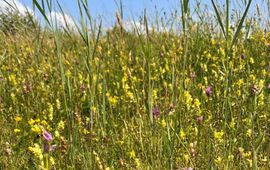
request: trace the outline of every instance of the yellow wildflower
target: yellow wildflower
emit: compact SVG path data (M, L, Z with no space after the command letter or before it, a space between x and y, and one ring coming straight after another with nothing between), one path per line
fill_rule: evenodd
M31 118L28 122L29 125L33 125L35 122L36 121Z
M58 129L59 129L63 130L65 125L65 122L61 120L58 124Z
M164 129L166 126L166 122L163 118L161 124Z
M249 61L250 64L254 64L255 63L253 58L251 57L250 56Z
M53 118L53 111L54 113L53 105L50 103L48 103L48 109L49 113L48 116L49 120L52 120Z
M83 134L86 135L90 133L87 129L83 129Z
M16 128L15 130L14 128L14 132L17 133L21 132L21 130Z
M50 157L50 161L51 165L55 165L55 161L53 157Z
M132 149L133 150L129 152L130 159L132 159L136 158L136 154L134 150Z
M36 157L40 160L44 159L43 158L42 150L40 146L36 143L35 142L34 147L31 147L31 146L27 148L34 154L35 158Z
M181 129L179 133L180 138L183 140L184 140L186 135L184 131Z
M248 137L251 137L252 131L251 129L248 129L246 133L247 138Z
M192 99L193 101L192 97L188 91L184 91L184 98L186 105L187 109L189 110L192 104Z
M18 116L16 116L15 119L16 122L18 122L22 120L22 117Z
M37 133L37 134L41 134L42 130L40 126L38 125L34 125L31 129L31 131Z
M215 131L214 134L214 138L221 142L223 140L224 132L222 131L219 132Z
M222 163L222 159L219 155L215 160L216 165L217 164L221 164Z
M200 103L199 99L195 98L194 101L193 106L198 109L199 107L200 109L201 101Z

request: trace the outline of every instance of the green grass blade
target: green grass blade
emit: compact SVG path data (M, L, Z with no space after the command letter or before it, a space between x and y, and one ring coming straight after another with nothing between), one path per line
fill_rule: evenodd
M241 29L243 25L243 23L246 17L250 7L252 0L249 0L248 4L242 17L235 33L232 41L230 49L231 48L232 48L236 41Z
M33 0L34 5L36 6L41 13L42 15L45 19L49 25L50 27L51 25L51 24L45 12L45 9L41 7L39 3L38 4L37 0Z
M92 33L94 33L94 29L93 24L92 17L89 11L89 9L86 2L81 2L82 4L87 17L90 23L90 28Z
M230 10L229 6L230 8L230 4L229 0L226 0L226 39L228 39L229 31L229 27L230 21L228 20L230 20L229 16Z
M102 25L102 21L101 20L98 28L98 31L94 46L92 56L93 58L95 54L97 49L98 44L100 37Z
M189 9L188 8L189 0L184 0L184 10L185 14L187 14Z
M211 0L213 6L215 11L215 13L217 17L218 22L221 28L222 32L224 36L225 38L226 36L226 34L223 24L220 14L220 12L219 12L217 7L214 1L215 0Z
M181 9L182 17L181 15L182 19L182 26L184 34L185 34L186 30L185 29L186 25L185 27L186 23L185 25L185 6L183 1L182 0L180 1Z
M15 10L16 10L16 8L6 0L3 0L8 6ZM14 1L13 2L14 4Z

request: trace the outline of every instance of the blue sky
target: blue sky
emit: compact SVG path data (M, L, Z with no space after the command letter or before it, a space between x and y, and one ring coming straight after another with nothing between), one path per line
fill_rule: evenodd
M176 10L178 11L178 16L180 16L180 0L123 0L124 21L132 21L134 16L134 20L138 21L140 16L142 16L144 10L146 7L148 17L152 19L156 18L156 14L160 17L166 12L167 16L170 17L172 12ZM94 18L101 18L103 22L103 27L108 27L112 26L115 22L115 13L118 9L116 3L119 3L119 0L88 0L90 12ZM77 0L59 0L60 3L64 10L66 14L71 15L76 18L79 18L78 6L77 5ZM32 0L13 0L15 1L26 6L30 9L32 9ZM252 11L255 11L255 2L262 8L261 2L264 0L253 0ZM200 0L203 6L204 4L208 4L210 10L212 10L211 0ZM236 4L241 0L231 0L232 6L238 8L243 5ZM191 9L194 9L195 4L196 0L190 0L191 4ZM221 4L225 2L225 0L217 0ZM58 9L54 9L55 12L58 12ZM0 6L2 1L4 0L0 0ZM11 2L12 0L6 0ZM39 3L42 0L38 0ZM54 2L56 0L51 0Z
M123 4L124 18L126 20L132 20L132 16L133 17L138 20L139 16L141 16L146 7L148 15L153 16L153 18L156 14L163 15L164 12L166 12L168 16L173 11L177 9L179 13L180 5L180 1L178 0L123 0ZM88 0L89 6L91 11L90 11L94 18L102 18L103 22L106 25L112 25L115 21L115 12L116 12L118 8L117 7L116 2L119 3L119 0ZM65 8L66 13L73 15L74 17L78 17L78 13L77 0L59 0L60 4ZM32 7L32 0L18 0L29 7ZM202 2L206 4L210 3L210 0L205 0ZM191 2L195 2L195 0L191 0Z

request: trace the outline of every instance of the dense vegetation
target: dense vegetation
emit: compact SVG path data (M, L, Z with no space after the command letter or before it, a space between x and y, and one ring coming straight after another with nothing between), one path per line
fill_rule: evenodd
M260 23L246 15L235 19L235 25L231 24L227 9L223 17L216 3L211 4L216 7L216 20L205 20L195 21L189 16L188 1L182 1L182 32L170 31L159 32L154 28L150 29L145 15L144 20L145 33L140 33L136 26L134 32L127 32L122 26L121 16L117 15L117 25L105 33L101 32L101 27L90 22L91 29L83 29L89 26L81 23L76 32L60 29L54 29L48 25L43 27L38 26L34 20L20 19L19 14L12 17L0 16L1 20L9 20L10 26L1 26L0 39L0 120L1 133L0 142L0 169L174 169L270 169L270 103L269 99L270 95L270 35ZM78 1L82 8L82 18L91 22L86 1ZM248 2L245 7L249 8Z

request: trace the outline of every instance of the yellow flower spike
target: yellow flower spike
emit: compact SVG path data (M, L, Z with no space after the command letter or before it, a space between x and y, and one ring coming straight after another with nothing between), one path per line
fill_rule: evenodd
M65 122L61 120L58 124L57 128L58 126L58 129L63 130L65 125Z
M214 134L214 138L218 140L220 142L224 141L223 140L224 132L222 131L219 132L215 131Z
M190 83L190 79L188 78L186 78L185 81L185 85L188 85Z
M17 85L17 82L14 74L11 74L9 77L10 82L15 86Z
M54 133L54 135L56 138L60 137L60 135L59 131L56 130Z
M136 154L134 150L132 149L129 153L130 160L131 159L135 159L136 158Z
M261 72L261 74L264 78L267 74L267 73L265 69L264 68Z
M247 138L248 137L251 137L252 133L252 130L250 129L248 129L246 133Z
M10 94L10 95L13 102L16 102L17 100L16 95L13 93Z
M188 91L184 91L184 100L188 111L192 105L192 101L193 101L192 97Z
M129 91L128 91L126 95L127 95L127 96L130 100L134 100L135 98L133 93Z
M55 161L53 157L50 156L50 161L51 165L55 165Z
M113 107L117 105L118 101L118 97L116 96L109 96L109 99L108 99L111 106L113 106Z
M40 134L42 133L42 127L38 125L34 125L33 127L32 125L31 131L35 133Z
M207 59L211 59L212 57L212 56L209 52L206 56Z
M67 70L66 75L67 77L71 77L72 75L71 71L69 70Z
M141 164L139 159L137 158L135 158L136 167L139 168L141 167Z
M162 118L161 124L164 129L166 126L166 121L163 119Z
M198 128L196 127L194 127L194 131L195 135L198 135Z
M50 103L48 103L48 109L49 113L48 116L49 120L53 120L53 111L54 113L53 105Z
M254 82L256 79L257 78L253 75L255 74L250 74L249 79Z
M233 161L234 157L234 155L230 154L229 153L228 159L229 161Z
M186 136L185 132L181 129L179 133L179 135L180 139L184 140Z
M243 154L245 151L245 149L241 147L239 147L238 150L241 155L243 155Z
M86 135L90 133L87 129L83 129L83 134Z
M253 58L254 57L250 57L249 59L249 63L252 64L256 63L255 62Z
M207 77L203 77L205 85L206 84L207 86L208 82L208 78Z
M258 106L263 107L264 105L264 93L262 93L264 92L260 93L258 100Z
M16 128L15 130L14 128L14 133L20 133L21 131L21 130Z
M233 129L235 128L235 119L233 117L232 121L231 121L229 126Z
M248 165L251 169L252 166L252 162L254 162L250 159L247 159Z
M36 121L31 118L28 122L29 125L33 125L35 122Z
M92 106L91 109L92 112L96 112L97 108L94 106Z
M90 122L90 118L86 116L85 119L86 119L86 123L89 123Z
M247 158L251 157L252 153L251 151L248 151L243 153L243 157Z
M44 120L43 120L39 123L42 125L47 125L47 122Z
M194 100L193 107L198 109L199 108L200 108L201 103L198 98L195 98Z
M34 155L36 157L40 160L44 159L43 158L42 150L40 146L36 143L35 142L34 147L30 147L32 146L28 147L28 150L32 152Z
M218 166L219 165L222 163L222 159L219 155L215 160L215 162Z
M262 162L267 162L268 160L266 156L262 158L261 159Z
M153 89L152 93L153 99L154 100L158 99L157 98L157 93L158 93L157 89Z
M243 79L239 79L236 84L237 84L237 85L240 89L244 84L244 80Z
M266 67L266 63L263 59L263 61L261 61L260 66L264 67L265 65Z
M262 89L264 87L265 81L266 80L260 79L258 83L259 88Z
M16 122L19 122L23 119L21 118L23 117L17 116L14 118Z
M81 73L78 73L79 82L80 81L84 80L83 79L83 77Z
M190 159L190 157L188 154L184 154L183 157L185 161L186 165L189 161Z

